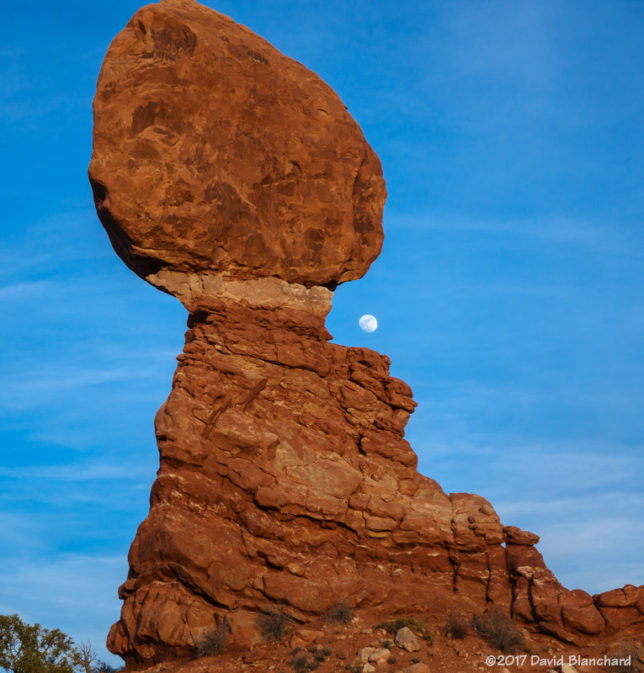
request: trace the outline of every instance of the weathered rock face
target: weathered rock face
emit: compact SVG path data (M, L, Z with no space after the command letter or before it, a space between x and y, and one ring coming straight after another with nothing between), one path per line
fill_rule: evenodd
M370 350L333 345L324 324L333 296L328 286L362 275L380 250L384 189L378 161L340 101L321 81L245 29L192 1L166 1L139 11L110 47L98 85L94 152L90 169L98 210L118 253L140 276L177 296L189 310L189 328L170 396L156 417L161 466L152 490L150 514L141 525L131 549L129 577L121 588L122 616L109 635L109 648L135 667L189 655L203 634L226 619L239 646L253 641L257 612L276 606L303 622L342 602L374 614L419 613L439 616L454 608L468 615L492 603L534 628L574 643L623 631L644 630L644 588L628 587L594 597L561 587L536 549L537 535L502 525L490 504L475 494L445 494L435 482L416 472L416 456L404 438L404 428L415 405L408 385L388 375L389 359Z
M386 194L379 160L336 94L312 72L282 54L254 33L191 0L165 0L141 9L112 42L99 77L95 102L94 152L89 170L99 214L120 257L143 278L162 269L199 272L212 271L236 278L275 276L291 282L331 286L363 276L381 249L383 237L381 219Z

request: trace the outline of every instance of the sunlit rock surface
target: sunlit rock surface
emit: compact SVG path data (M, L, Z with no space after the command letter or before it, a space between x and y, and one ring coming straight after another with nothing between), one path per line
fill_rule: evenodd
M534 534L503 526L491 505L478 495L444 493L436 482L416 472L416 456L404 438L404 428L415 407L410 387L389 375L389 358L368 349L333 345L324 323L336 284L361 277L381 250L385 189L379 161L339 98L315 75L233 20L189 0L166 0L139 10L110 46L98 81L91 177L98 213L117 252L129 267L152 284L176 296L189 309L188 333L169 397L155 418L161 466L152 490L150 512L132 544L128 580L121 586L122 616L109 635L109 647L133 668L190 656L203 635L226 619L234 646L245 647L257 640L256 615L276 606L301 623L316 619L334 605L346 604L361 615L422 614L439 621L452 609L468 616L493 604L531 629L565 642L580 644L644 631L644 589L630 586L597 596L564 589L543 563Z

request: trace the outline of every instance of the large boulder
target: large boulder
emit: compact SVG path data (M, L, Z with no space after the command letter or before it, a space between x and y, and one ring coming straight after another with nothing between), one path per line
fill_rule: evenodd
M229 18L190 0L166 0L140 9L109 46L98 81L94 105L94 146L89 172L98 212L116 251L137 274L147 277L162 270L220 273L233 278L276 277L301 284L331 286L363 276L380 251L383 242L382 215L386 193L380 162L341 100L318 76Z

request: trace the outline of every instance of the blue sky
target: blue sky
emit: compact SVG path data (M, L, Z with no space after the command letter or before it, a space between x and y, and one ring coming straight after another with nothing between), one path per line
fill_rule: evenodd
M233 17L321 75L340 94L382 160L389 193L384 252L363 280L339 287L327 325L340 344L369 346L392 357L392 374L409 381L420 405L407 430L422 470L449 491L477 492L491 501L505 522L538 532L546 560L565 585L594 592L644 580L644 272L642 212L644 201L644 74L641 68L644 4L618 1L437 1L328 0L324 3L288 0L227 0L209 5ZM99 2L23 0L3 8L0 49L1 240L0 253L0 340L0 528L4 545L0 573L0 611L65 630L78 640L90 639L105 659L104 638L120 609L115 587L125 578L127 549L147 509L148 493L157 466L152 417L169 392L176 354L181 351L186 314L178 302L141 282L115 256L94 214L86 172L91 149L91 98L105 48L140 4L128 1ZM356 320L367 311L379 318L379 330L369 336L358 329Z

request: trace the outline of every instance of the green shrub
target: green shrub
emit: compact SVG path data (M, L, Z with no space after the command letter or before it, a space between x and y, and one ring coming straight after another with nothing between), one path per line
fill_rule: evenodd
M71 638L58 629L48 630L39 624L31 625L22 621L18 615L0 615L0 669L14 673L73 673L73 671L84 669L81 654L75 647Z
M414 631L430 645L433 643L433 637L426 627L427 623L427 619L422 621L416 618L400 618L390 621L384 621L377 624L375 628L382 629L393 635L395 635L399 629L407 627Z

